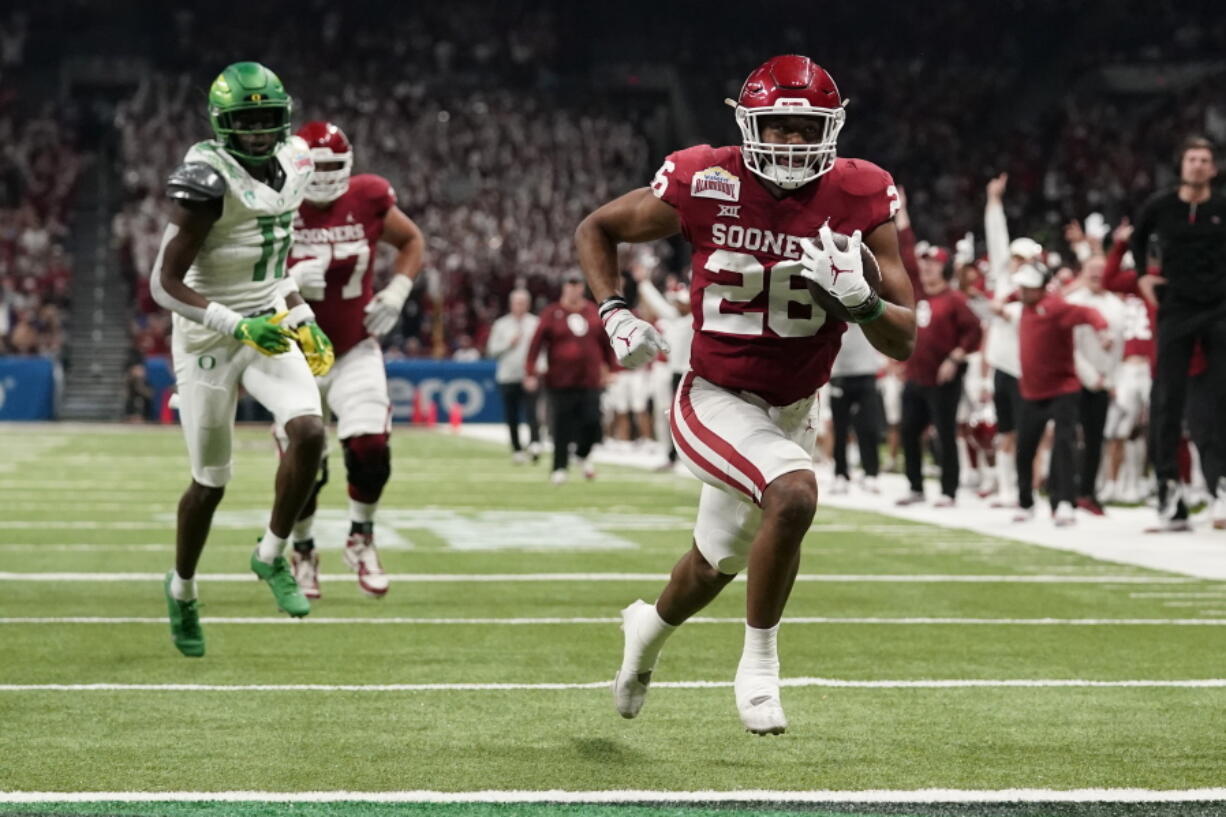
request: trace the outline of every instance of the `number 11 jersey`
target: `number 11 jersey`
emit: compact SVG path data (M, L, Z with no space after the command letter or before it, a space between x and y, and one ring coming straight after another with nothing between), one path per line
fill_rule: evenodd
M307 257L322 258L327 265L325 294L322 300L311 302L319 325L332 341L338 358L369 335L364 327L364 309L373 296L373 264L386 215L396 204L395 192L387 180L375 174L359 174L351 177L347 191L323 209L308 201L303 203L294 222L294 245L290 261L291 265Z
M276 189L255 178L217 141L199 142L188 150L184 162L204 162L222 174L226 184L221 216L212 226L184 280L187 285L206 298L246 315L272 308L276 302L279 279L284 277L292 238L291 223L304 197L313 162L305 142L293 135L278 148L270 161L279 163L285 176L280 188ZM174 330L188 349L205 348L216 342L219 333L175 313L173 317Z
M869 161L839 158L825 175L777 200L744 164L740 146L715 148L704 144L670 154L650 185L655 195L678 210L683 234L692 246L693 264L690 294L694 331L690 365L697 375L726 389L751 391L777 407L813 395L828 379L846 324L828 314L813 300L800 273L801 239L815 237L827 219L833 231L849 235L857 229L865 235L892 218L898 207L897 191L889 174Z

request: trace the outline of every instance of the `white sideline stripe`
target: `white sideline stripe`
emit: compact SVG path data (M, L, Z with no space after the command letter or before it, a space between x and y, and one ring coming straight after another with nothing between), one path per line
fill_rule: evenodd
M826 790L792 791L767 790L699 791L603 790L588 791L538 790L451 792L425 790L368 792L338 791L290 792L249 791L193 792L132 791L128 792L50 792L16 791L0 792L0 803L195 802L249 802L310 803L355 802L386 803L651 803L658 802L833 803L1006 803L1015 802L1142 803L1209 802L1226 800L1226 788L1163 790L1128 788L963 790L937 788L916 790Z
M801 582L848 583L871 582L894 583L1029 583L1078 584L1184 584L1202 582L1198 578L1158 576L1050 575L882 574L800 574L795 580ZM489 582L547 582L564 581L575 582L666 581L670 575L663 573L610 573L589 573L389 574L389 580L420 583ZM69 581L94 582L163 581L165 573L129 572L104 573L54 572L0 572L0 581L56 582ZM256 580L253 573L228 573L224 574L201 574L197 577L204 582L248 582ZM319 578L326 581L352 581L352 574L324 574ZM735 581L745 582L745 576L740 574Z
M153 692L359 692L502 691L553 691L609 689L611 681L555 683L426 683L404 684L152 684L117 683L69 684L0 684L0 692L55 691L71 692L118 691ZM781 686L795 688L915 689L984 688L1226 688L1226 678L1153 680L1017 679L852 680L806 677L781 679ZM731 689L733 681L653 681L652 688L689 689Z
M1106 618L1098 619L913 617L798 617L784 617L783 622L790 625L810 624L851 625L976 625L1019 626L1226 626L1226 618ZM287 625L294 626L317 625L556 625L621 624L621 617L475 617L469 618L447 617L309 617L301 619L280 616L276 617L201 617L201 623L223 625ZM0 625L82 624L143 624L166 625L166 617L0 617ZM744 617L693 617L686 624L744 624Z

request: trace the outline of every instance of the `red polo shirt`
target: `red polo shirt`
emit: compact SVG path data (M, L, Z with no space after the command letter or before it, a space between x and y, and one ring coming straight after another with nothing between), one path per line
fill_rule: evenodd
M917 334L914 350L905 367L905 380L923 386L937 386L937 370L955 348L960 348L967 354L977 351L981 343L983 334L980 320L969 307L966 297L959 291L948 289L935 295L922 295L916 305Z
M585 300L578 311L570 311L556 301L541 312L537 330L530 344L525 366L527 375L534 375L536 362L541 351L545 351L548 369L544 377L545 385L550 389L573 388L600 388L602 384L602 366L614 367L616 360L594 303Z
M1080 324L1089 324L1099 330L1107 329L1108 324L1098 311L1092 308L1068 303L1057 295L1049 293L1036 304L1023 306L1019 327L1019 344L1021 368L1020 388L1021 396L1027 400L1043 400L1080 390L1081 384L1075 371L1073 329Z

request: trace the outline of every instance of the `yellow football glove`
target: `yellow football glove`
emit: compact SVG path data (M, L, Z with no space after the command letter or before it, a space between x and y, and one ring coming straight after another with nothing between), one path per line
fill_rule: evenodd
M263 354L269 356L280 355L289 349L289 339L295 335L279 324L287 316L289 312L281 312L276 314L241 319L234 330L234 337Z
M335 356L332 342L317 324L312 321L301 325L292 333L303 353L313 375L320 376L327 374L334 364Z

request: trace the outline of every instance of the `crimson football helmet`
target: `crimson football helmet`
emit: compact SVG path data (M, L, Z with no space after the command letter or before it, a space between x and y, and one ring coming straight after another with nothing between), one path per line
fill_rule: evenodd
M757 175L787 189L795 189L815 180L833 167L836 156L836 142L845 120L845 102L828 72L806 57L795 55L783 55L772 58L754 70L747 78L736 101L726 100L735 110L735 116L743 138L743 154L747 167ZM761 120L764 116L809 116L820 120L822 127L820 140L811 143L790 144L765 142L761 137Z
M338 126L326 121L314 121L304 124L296 133L306 142L316 166L308 182L305 198L309 201L321 204L333 202L347 191L353 162L353 153L349 140ZM324 163L339 164L338 168L324 170L319 167Z

